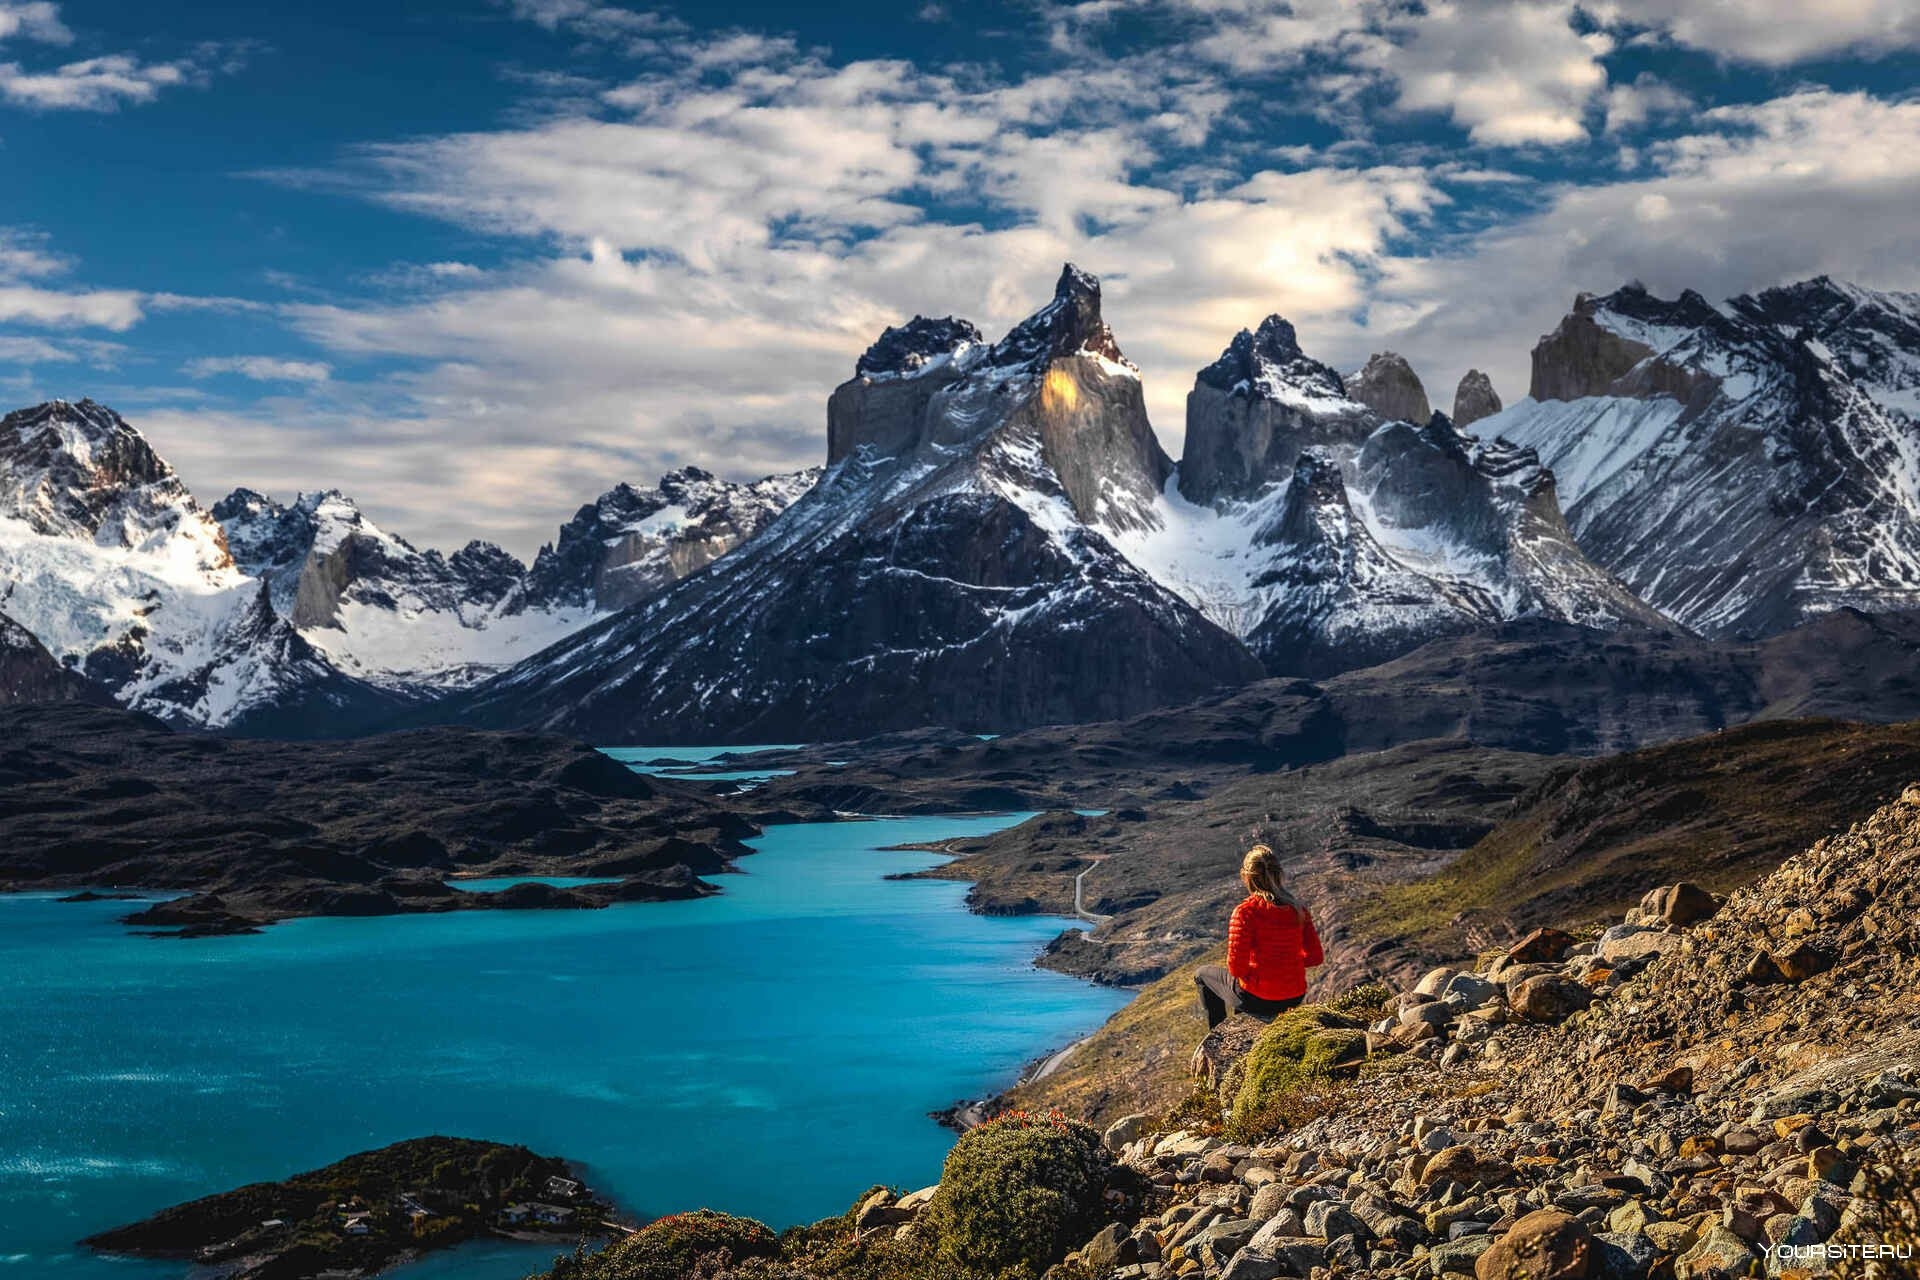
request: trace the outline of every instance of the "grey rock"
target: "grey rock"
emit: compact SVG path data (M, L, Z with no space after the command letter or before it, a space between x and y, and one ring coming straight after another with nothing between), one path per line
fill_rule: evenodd
M1457 427L1464 429L1473 423L1499 413L1503 405L1488 376L1477 369L1469 369L1457 386L1453 404L1452 417Z
M1362 369L1346 378L1346 392L1354 399L1372 408L1384 418L1423 425L1433 416L1433 410L1420 380L1404 357L1390 351L1373 354Z

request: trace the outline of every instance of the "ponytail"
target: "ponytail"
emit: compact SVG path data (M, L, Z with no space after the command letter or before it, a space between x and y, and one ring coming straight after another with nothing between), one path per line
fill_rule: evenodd
M1240 877L1249 893L1271 904L1291 907L1298 915L1300 906L1285 886L1278 857L1270 847L1264 844L1258 844L1249 849L1243 860Z

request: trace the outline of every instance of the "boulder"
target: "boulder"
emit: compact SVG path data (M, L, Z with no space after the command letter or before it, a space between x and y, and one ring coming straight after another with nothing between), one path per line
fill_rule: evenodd
M1546 964L1557 963L1563 959L1574 944L1573 936L1563 931L1548 927L1534 929L1506 952L1506 959L1513 964Z
M1479 1258L1474 1269L1477 1280L1585 1280L1593 1266L1594 1242L1590 1230L1574 1216L1555 1209L1539 1209L1522 1217Z
M1719 909L1719 902L1709 891L1689 881L1652 889L1643 897L1640 906L1644 916L1674 927L1683 927L1714 915Z
M1636 1231L1603 1233L1595 1237L1595 1250L1592 1271L1593 1280L1645 1280L1652 1268L1659 1251L1646 1235Z
M1421 1185L1430 1186L1443 1182L1453 1182L1471 1186L1478 1183L1497 1184L1510 1179L1514 1170L1502 1159L1463 1144L1449 1147L1436 1154L1421 1167L1418 1180Z
M1441 992L1441 1001L1458 1009L1476 1009L1488 1004L1501 990L1497 984L1477 975L1468 973L1458 973L1448 980Z
M1623 924L1609 929L1601 937L1598 954L1599 959L1605 966L1613 967L1629 961L1652 957L1677 949L1681 941L1678 935L1663 930Z
M1588 1006L1593 1000L1592 993L1578 982L1557 974L1541 974L1527 979L1511 990L1510 1001L1514 1014L1523 1020L1538 1023L1558 1022Z
M1103 1143L1109 1151L1117 1155L1126 1147L1140 1138L1150 1120L1147 1115L1137 1113L1125 1116L1115 1121L1106 1128L1103 1134Z
M1802 942L1784 953L1775 953L1772 958L1775 966L1779 972L1789 983L1800 983L1832 967L1833 958L1830 953L1810 942Z
M1429 1254L1429 1266L1433 1275L1475 1275L1478 1259L1489 1250L1494 1242L1490 1235L1472 1235L1434 1245Z
M1716 1223L1688 1250L1674 1260L1674 1275L1677 1280L1735 1280L1748 1274L1757 1260L1755 1252L1749 1243L1723 1224Z
M1340 1200L1322 1200L1309 1207L1305 1216L1306 1233L1309 1237L1332 1240L1347 1236L1368 1237L1370 1233L1365 1225L1352 1210L1347 1202Z

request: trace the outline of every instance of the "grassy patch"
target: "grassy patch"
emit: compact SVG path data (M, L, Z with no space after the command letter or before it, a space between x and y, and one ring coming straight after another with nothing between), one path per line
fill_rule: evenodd
M1458 953L1473 922L1497 922L1523 929L1542 924L1576 925L1617 915L1652 887L1686 877L1720 891L1745 883L1821 837L1845 828L1891 798L1920 773L1920 724L1864 725L1816 719L1766 722L1584 763L1557 771L1515 802L1513 814L1441 872L1416 882L1374 886L1346 907L1345 917L1359 934L1404 937L1445 953Z

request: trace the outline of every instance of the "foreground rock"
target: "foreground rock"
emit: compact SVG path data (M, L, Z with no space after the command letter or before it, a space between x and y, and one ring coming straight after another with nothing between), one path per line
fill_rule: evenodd
M715 891L698 877L727 870L756 828L697 786L638 775L589 747L553 736L434 730L331 743L274 743L177 734L151 718L104 708L70 704L0 709L0 889L116 887L186 891L131 918L133 923L197 933L233 932L291 916L392 914L511 907L593 907L619 901L672 899ZM451 875L556 875L610 877L619 882L569 890L529 884L498 894L463 892L446 883Z
M400 1142L277 1182L253 1184L170 1208L142 1221L91 1236L83 1244L105 1254L192 1262L196 1275L221 1280L297 1280L324 1275L342 1280L373 1275L424 1254L493 1233L570 1240L601 1232L607 1209L560 1159L540 1156L523 1147L450 1137L427 1137Z

